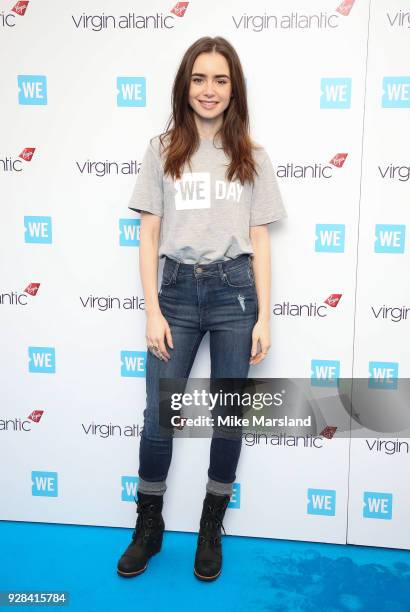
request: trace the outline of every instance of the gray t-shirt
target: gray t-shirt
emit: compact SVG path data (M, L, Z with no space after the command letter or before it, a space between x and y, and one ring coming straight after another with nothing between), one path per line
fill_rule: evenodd
M200 263L204 264L232 259L243 253L253 254L249 233L249 227L270 223L287 216L271 161L263 147L252 152L258 172L253 187L248 181L243 185L237 180L230 182L225 179L225 173L230 161L219 144L215 145L211 139L201 139L199 148L191 157L191 171L187 162L180 179L174 182L169 175L164 176L159 136L155 136L146 148L128 207L136 212L147 211L162 218L159 249L159 258L166 256L187 264Z

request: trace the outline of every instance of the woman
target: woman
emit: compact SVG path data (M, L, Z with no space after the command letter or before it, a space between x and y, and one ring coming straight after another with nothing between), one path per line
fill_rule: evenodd
M247 378L250 365L256 365L264 359L270 346L270 245L267 224L286 216L271 162L264 148L253 143L249 135L249 122L245 82L239 58L230 43L222 37L203 37L195 42L185 53L175 78L172 95L173 111L163 134L152 138L145 152L129 206L141 214L140 271L145 299L147 353L146 376L147 401L139 450L138 517L132 541L118 562L117 571L122 576L134 576L146 570L148 558L160 550L165 526L162 515L163 499L172 453L172 437L161 437L158 430L159 378L187 378L204 334L210 332L211 378ZM231 495L241 448L241 436L230 435L215 428L211 442L208 476L195 557L194 572L200 580L213 580L220 575L222 562L221 533L222 521ZM160 292L157 288L158 258L165 258Z

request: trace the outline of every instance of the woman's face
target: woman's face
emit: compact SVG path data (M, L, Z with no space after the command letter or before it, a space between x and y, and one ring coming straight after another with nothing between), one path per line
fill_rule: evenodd
M190 82L189 97L189 103L193 110L203 119L215 119L222 114L229 105L231 97L232 89L229 67L227 60L222 54L215 52L203 53L198 55L194 63Z

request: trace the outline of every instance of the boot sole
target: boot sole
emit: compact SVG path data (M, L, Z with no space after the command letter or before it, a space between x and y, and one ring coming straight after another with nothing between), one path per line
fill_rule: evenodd
M134 577L142 573L147 569L148 565L148 563L147 563L144 568L141 569L136 572L123 572L117 569L117 574L123 577L125 577L129 578Z
M117 574L123 577L129 578L134 577L142 573L146 570L148 566L148 562L147 562L144 568L141 569L135 572L124 572L120 570L117 567ZM162 545L162 540L161 543L157 550L151 554L149 558L151 558L156 554L157 554L161 551Z
M221 575L221 569L216 575L212 576L208 577L209 576L203 576L197 573L194 567L194 573L196 577L200 580L205 581L210 581L214 580Z

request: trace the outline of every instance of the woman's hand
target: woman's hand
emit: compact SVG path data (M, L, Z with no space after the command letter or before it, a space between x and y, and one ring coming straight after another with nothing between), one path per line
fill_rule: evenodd
M252 334L252 342L251 357L249 361L250 365L255 365L261 362L265 358L268 351L271 345L270 342L270 325L269 320L259 320L259 318L253 329ZM260 349L258 352L258 341L260 345Z
M160 310L147 315L146 332L146 340L148 349L158 358L167 362L171 357L167 350L164 339L166 338L169 347L174 349L171 331L168 323Z

